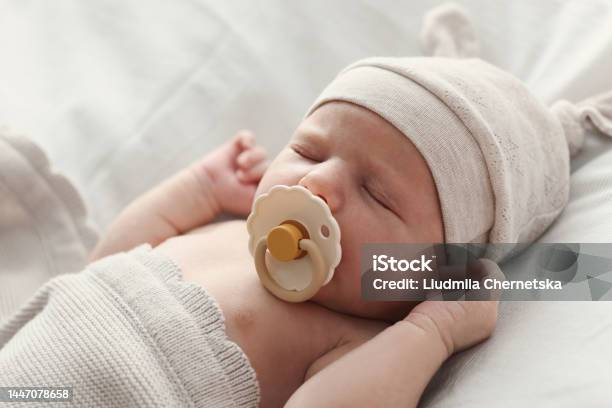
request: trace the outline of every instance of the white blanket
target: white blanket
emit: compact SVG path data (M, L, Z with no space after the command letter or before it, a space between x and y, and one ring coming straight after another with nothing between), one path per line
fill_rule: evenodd
M87 257L97 239L97 235L90 225L82 198L67 179L53 170L43 151L25 137L0 129L0 323L27 300L35 290L52 278L63 273L72 273L81 271L86 263Z

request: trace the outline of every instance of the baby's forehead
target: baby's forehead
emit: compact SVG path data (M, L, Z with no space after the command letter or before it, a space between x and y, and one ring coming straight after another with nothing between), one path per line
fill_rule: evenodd
M398 128L375 112L364 107L342 101L333 101L323 105L302 121L295 135L324 143L326 138L331 142L337 142L341 144L347 144L374 153L377 147L383 146L393 146L401 149L412 145L406 136Z
M408 137L388 121L369 109L351 103L334 101L323 105L316 110L308 117L304 119L294 134L294 139L323 148L331 148L339 153L353 153L346 155L346 160L350 161L355 165L372 169L372 177L379 176L407 179L411 177L410 169L415 161L423 161L422 156Z

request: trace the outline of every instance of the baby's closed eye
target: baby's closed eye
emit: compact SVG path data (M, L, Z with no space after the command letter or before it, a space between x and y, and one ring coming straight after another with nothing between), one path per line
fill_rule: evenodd
M390 204L388 198L384 194L379 192L379 190L373 187L366 184L362 184L362 189L368 197L374 201L379 205L389 211L395 213Z
M302 158L313 162L321 162L322 160L321 158L316 155L316 154L303 145L297 143L293 143L290 145L290 149L296 154Z

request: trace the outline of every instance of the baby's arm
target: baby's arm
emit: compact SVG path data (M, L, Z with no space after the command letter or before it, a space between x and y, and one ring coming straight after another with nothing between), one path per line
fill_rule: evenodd
M424 389L435 373L448 356L448 350L435 332L426 330L408 321L402 321L388 328L371 340L358 347L310 378L293 395L285 407L352 407L356 406L379 407L416 407Z
M171 177L138 198L125 208L111 225L99 242L89 258L93 260L115 253L128 250L142 243L148 243L155 246L167 239L208 223L222 212L243 216L249 213L256 188L266 168L266 152L260 147L255 145L254 135L247 131L241 131L228 142L195 163Z
M454 353L478 343L490 336L496 324L498 301L492 300L463 302L426 301L420 304L403 320L386 329L372 339L349 351L343 356L335 355L330 359L336 361L323 363L324 368L310 377L291 397L285 407L351 407L356 406L379 407L399 406L404 407L416 407L426 386L444 361ZM503 275L495 263L482 259L480 265L487 276L494 276L498 279L503 279Z

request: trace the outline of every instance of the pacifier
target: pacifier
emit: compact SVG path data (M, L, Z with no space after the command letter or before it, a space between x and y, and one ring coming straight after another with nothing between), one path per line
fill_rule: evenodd
M302 186L291 186L277 185L257 198L253 204L252 211L247 220L247 228L249 235L249 250L254 259L257 272L264 287L278 298L291 302L300 302L308 300L332 279L335 269L341 260L340 229L325 201Z

